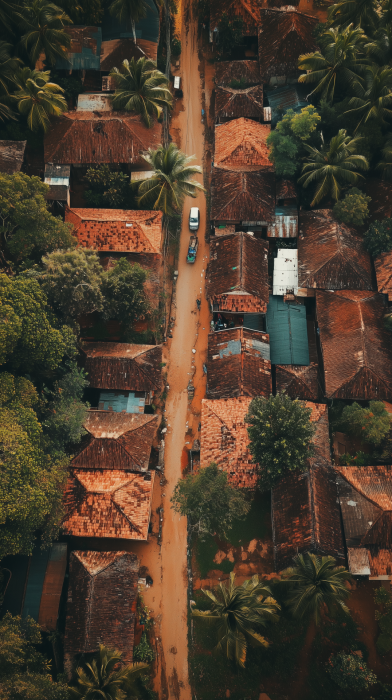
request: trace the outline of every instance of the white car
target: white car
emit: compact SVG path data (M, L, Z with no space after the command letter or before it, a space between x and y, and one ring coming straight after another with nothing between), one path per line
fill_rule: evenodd
M189 221L189 227L190 231L197 231L199 227L200 221L200 213L198 208L193 206L190 210Z

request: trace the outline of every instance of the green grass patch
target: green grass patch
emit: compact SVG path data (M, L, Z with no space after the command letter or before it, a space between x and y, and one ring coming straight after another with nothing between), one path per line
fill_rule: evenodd
M234 569L234 564L226 559L220 564L214 563L214 558L218 550L218 546L215 540L212 536L208 536L204 541L198 540L196 546L196 557L201 579L202 578L206 578L209 571L213 569L218 569L225 573L229 573Z
M254 539L266 539L271 537L271 500L270 491L262 493L257 492L251 503L251 509L244 520L235 521L228 537L229 541L233 546L237 547Z

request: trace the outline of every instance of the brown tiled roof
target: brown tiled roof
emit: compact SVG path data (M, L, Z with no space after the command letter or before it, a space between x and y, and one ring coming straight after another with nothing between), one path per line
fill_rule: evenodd
M328 555L338 558L344 558L344 547L340 521L340 515L337 503L337 491L334 472L331 467L317 464L317 460L313 460L313 464L306 473L295 473L282 479L272 491L272 516L275 570L279 571L293 564L292 559L297 553L312 552L322 555Z
M150 129L143 125L139 117L131 116L126 112L93 112L75 111L66 113L54 120L44 140L45 162L64 164L93 164L110 163L117 164L121 163L146 165L141 154L150 147L157 147L162 141L162 126L157 121Z
M263 89L262 85L257 85L246 89L234 89L227 87L217 87L215 97L215 115L216 119L236 119L239 117L245 117L249 119L263 119Z
M85 356L85 369L88 374L90 385L95 388L106 389L140 391L154 391L161 387L161 376L162 346L140 345L134 345L126 343L96 342L87 342L82 345L82 350Z
M269 397L272 392L271 365L269 358L269 338L268 334L247 329L241 327L210 333L208 337L208 347L207 378L208 382L207 395L210 399L235 397L240 396L264 396Z
M261 76L267 81L272 76L280 76L298 73L298 59L300 55L312 52L317 49L312 32L319 20L315 18L297 11L289 11L277 9L262 9L261 14L261 21L259 27L259 59Z
M300 235L298 241L298 257L299 287L327 289L361 289L372 290L372 272L370 256L363 248L362 239L353 228L337 221L333 218L332 211L326 210L303 212L300 217Z
M119 69L125 59L130 60L133 58L138 59L146 56L146 55L139 45L139 39L135 45L133 38L122 38L102 42L101 46L100 65L100 70L103 72L111 72L115 66Z
M325 393L328 398L334 398L368 400L372 399L387 400L392 399L392 349L389 335L383 326L384 309L382 303L382 297L376 293L346 290L334 292L316 290L317 317L324 365L325 385Z
M284 179L280 179L276 181L276 201L283 199L284 200L297 200L297 194L295 184L290 180Z
M331 456L329 434L328 408L326 404L322 404L306 401L305 403L306 407L311 409L310 422L317 424L316 425L316 430L314 436L313 434L312 442L314 449L314 455L311 459L319 464L323 459L327 463L331 463Z
M236 397L236 398L212 400L202 399L201 420L200 465L203 468L214 462L227 473L229 482L235 487L254 489L257 482L257 467L254 463L248 448L249 442L247 427L244 421L251 401L251 397Z
M99 28L94 26L68 26L63 29L71 37L71 45L69 51L70 54L81 54L84 48L89 48L94 56L97 52L97 40L93 35L97 35L99 31Z
M210 260L207 272L207 296L229 310L230 298L232 296L234 305L240 302L243 306L243 295L247 294L256 299L249 299L249 312L265 312L269 300L268 277L268 242L254 237L246 233L237 233L210 239ZM241 299L237 300L238 291Z
M20 171L23 163L27 141L18 141L0 140L0 172L7 174L12 174Z
M318 367L316 363L312 363L307 366L286 365L282 366L276 366L276 388L278 392L284 391L293 399L297 398L310 401L317 401L318 397Z
M371 573L371 577L386 576L392 577L392 551L389 549L380 549L379 547L370 545L367 550Z
M121 551L111 552L73 551L70 556L67 610L64 646L66 672L71 675L76 655L97 651L100 643L112 649L117 649L122 652L124 663L133 662L133 654L136 612L137 588L139 569L139 562L135 554Z
M271 124L263 124L242 117L215 126L215 139L214 166L227 169L256 170L264 169L273 170L273 165L269 159L269 150L266 141L271 131Z
M162 237L162 212L152 211L121 210L77 208L66 208L65 221L74 224L74 234L77 238L80 245L102 252L160 253Z
M383 253L374 260L375 270L376 270L377 284L378 291L388 295L388 301L392 301L392 251L387 253Z
M384 511L392 511L392 466L376 465L378 466L360 467L336 467L336 471L340 473L347 482L351 484L354 489L360 493L377 507Z
M242 78L247 84L255 85L260 84L260 73L258 60L243 60L239 61L229 61L219 62L215 64L215 83L219 86L230 86L230 83L234 80L238 81Z
M371 221L377 220L381 220L392 217L392 183L376 178L371 178L366 180L366 194L371 197L371 201L368 203Z
M155 415L145 414L131 414L98 410L90 410L87 415L84 426L88 434L82 442L79 452L72 462L72 467L80 469L110 469L139 471L148 469L152 444L158 427L159 417Z
M64 534L82 537L97 537L139 540L147 540L151 511L151 504L155 472L135 473L118 470L85 470L71 469L65 494L65 504L66 514L62 527Z
M272 222L275 218L275 173L265 171L257 172L247 172L233 171L214 167L212 171L211 194L212 200L211 219L231 222L254 221L261 221Z
M255 36L257 33L257 28L260 22L260 14L261 0L213 0L210 4L210 25L213 30L218 25L223 13L225 13L231 18L241 18L243 21L243 35Z

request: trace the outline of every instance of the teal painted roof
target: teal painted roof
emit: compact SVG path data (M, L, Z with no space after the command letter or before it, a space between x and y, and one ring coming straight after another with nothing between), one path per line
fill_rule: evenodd
M68 53L68 59L56 59L55 69L61 69L68 70L72 68L74 70L100 70L100 58L102 39L102 29L99 27L96 32L90 34L91 38L96 39L97 45L95 55L91 47L82 47L81 53Z
M150 9L145 18L136 23L136 37L140 39L148 40L158 44L159 38L159 14L156 6L154 0L146 0L147 4L149 5ZM103 41L129 37L133 37L131 22L122 24L106 10L102 25Z
M285 303L282 296L270 296L267 308L266 321L266 329L270 339L271 355L271 363L278 365L310 365L309 355L306 316L306 308L302 305Z
M253 330L260 331L264 331L263 318L261 314L244 313L243 316L244 319L243 324L244 327Z
M116 392L106 391L101 391L100 394L98 407L102 410L109 410L117 412L120 412L124 411L128 413L144 413L145 397L137 397L134 392L125 392L121 393L117 391Z

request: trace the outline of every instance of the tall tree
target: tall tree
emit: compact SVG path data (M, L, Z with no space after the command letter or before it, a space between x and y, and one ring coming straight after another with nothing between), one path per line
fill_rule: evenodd
M168 87L168 80L165 75L156 69L156 64L149 59L143 57L138 59L124 60L121 69L114 68L111 75L114 79L116 87L112 102L114 109L131 111L141 116L142 121L147 127L151 127L153 123L152 117L158 118L161 114L163 107L172 107L173 102L171 93Z
M348 105L351 109L347 110L344 114L352 114L360 119L354 132L355 134L359 127L370 120L377 122L384 127L388 126L389 121L392 117L392 68L386 66L380 67L376 65L368 66L365 72L363 84L357 83L355 90L356 96L350 98Z
M363 177L358 171L365 171L369 167L367 159L358 153L360 138L351 138L344 129L340 129L336 136L332 138L329 144L322 143L321 149L317 149L308 145L304 145L310 156L306 158L308 162L303 166L302 175L298 181L305 188L314 183L317 185L316 190L311 206L315 206L325 197L330 196L337 201L340 196L342 187L349 185L356 185Z
M147 14L150 8L146 0L113 0L109 6L109 12L118 19L121 24L127 26L129 20L131 20L134 42L136 45L136 40L135 23L146 17Z
M144 286L147 279L147 272L137 263L131 264L124 258L121 259L103 275L102 288L102 292L105 299L105 304L103 314L106 319L116 319L120 321L124 328L130 328L137 320L145 318L149 313L150 309L150 305L145 292Z
M168 147L160 146L155 150L150 148L142 157L155 173L151 178L137 184L138 196L137 200L139 207L150 207L157 210L161 210L165 215L171 215L182 210L186 195L196 199L199 191L204 191L203 186L192 178L202 172L200 166L191 166L190 164L196 156L186 156L174 143L170 143Z
M121 664L122 655L120 651L110 649L100 644L98 653L91 663L87 663L77 668L77 685L70 689L71 697L77 700L95 700L124 700L128 697L140 697L138 679L148 668L147 664L140 662L125 666Z
M40 57L44 53L47 64L53 66L58 58L66 58L71 45L70 35L63 29L72 21L61 8L47 0L28 0L23 7L23 11L18 14L20 28L24 32L21 38L21 43L29 55L32 69Z
M333 26L345 26L351 23L362 28L366 31L370 31L376 27L379 21L378 6L377 0L340 0L328 9L328 22Z
M277 124L275 129L271 131L267 139L267 144L270 149L269 160L274 163L276 174L279 177L292 177L298 170L304 154L304 145L312 136L316 130L318 124L321 120L320 116L316 111L312 104L300 110L302 112L296 113L291 109L288 110Z
M212 609L205 611L193 609L192 616L201 622L207 623L216 629L218 640L216 650L224 654L228 660L234 662L241 667L245 666L248 643L260 646L268 647L268 642L258 631L261 627L265 627L268 622L277 622L280 607L272 595L269 587L259 580L257 575L246 581L241 585L235 586L235 575L231 572L228 584L220 583L215 593L207 590L202 591L212 602Z
M48 130L51 116L59 116L68 108L66 100L63 96L64 90L54 83L50 82L50 71L39 72L26 67L16 73L15 80L18 88L13 95L20 113L26 118L28 127L33 131L37 131L41 130L45 132Z
M346 614L350 613L344 601L351 595L345 583L351 580L351 574L342 566L337 566L334 558L329 556L321 557L311 553L297 555L294 559L294 566L285 570L281 575L282 581L281 586L287 589L287 603L294 617L302 618L313 617L316 623L319 624L321 612L325 606L330 613L338 609L343 610Z

